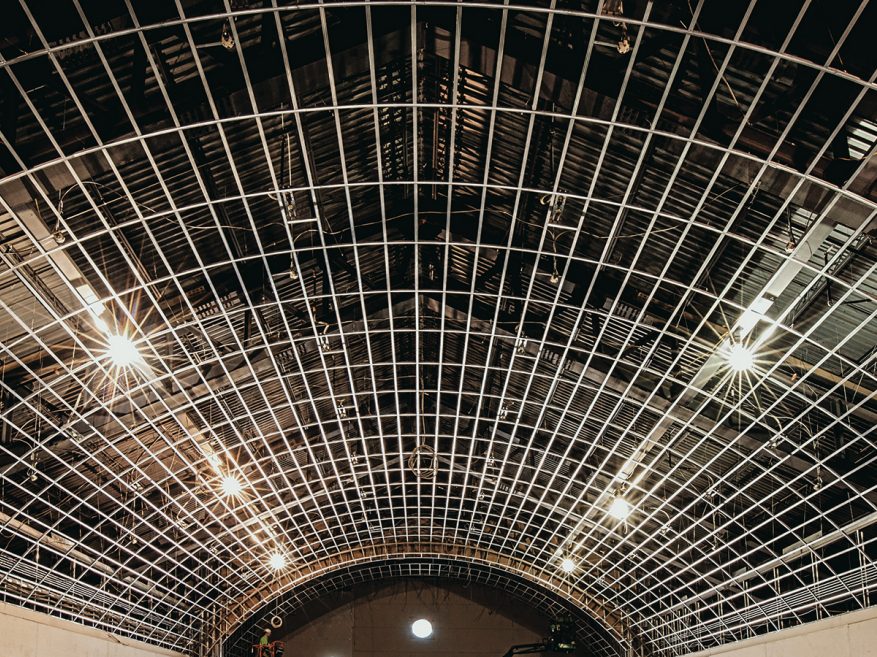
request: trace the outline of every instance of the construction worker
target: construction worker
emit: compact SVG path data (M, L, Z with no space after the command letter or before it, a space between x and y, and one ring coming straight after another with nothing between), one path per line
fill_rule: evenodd
M264 632L259 641L259 657L268 657L270 653L268 649L270 638L271 632L271 628L265 628Z

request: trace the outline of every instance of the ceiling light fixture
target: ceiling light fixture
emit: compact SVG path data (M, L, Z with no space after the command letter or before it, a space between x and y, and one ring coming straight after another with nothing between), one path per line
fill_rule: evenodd
M821 468L817 468L815 478L812 487L814 492L818 492L822 489L824 485L824 481L821 475Z
M572 573L575 569L576 565L572 558L566 556L561 562L561 568L563 572L568 574Z
M628 518L632 510L630 503L621 495L616 495L611 504L608 511L609 515L618 520L622 521Z
M131 367L142 362L142 357L132 339L124 334L117 334L108 336L108 344L107 355L114 366L121 368Z
M433 631L432 625L429 620L421 618L412 623L411 628L412 633L418 638L424 639L430 637Z
M287 566L286 558L281 552L275 552L270 555L269 561L269 565L273 571L277 571L281 570Z
M221 481L221 488L224 495L231 497L237 497L243 492L243 484L238 478L233 475L225 475Z
M227 19L224 23L222 29L220 43L225 49L230 51L234 49L235 45L233 34L232 34L230 21Z
M742 372L751 370L754 364L754 355L752 349L743 344L738 342L726 346L726 360L729 367L735 372Z

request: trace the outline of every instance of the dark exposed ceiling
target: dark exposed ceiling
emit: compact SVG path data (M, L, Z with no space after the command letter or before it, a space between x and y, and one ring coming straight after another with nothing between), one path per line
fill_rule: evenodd
M426 563L450 578L462 562L497 587L517 581L540 608L569 604L599 655L675 655L868 605L877 587L877 292L875 6L865 1L720 1L362 2L23 0L3 12L0 130L0 405L0 591L6 600L190 653L248 628L272 599L293 607L327 582L409 575ZM143 360L114 366L107 349L118 334L131 336ZM733 348L754 352L754 367L736 372L726 359ZM632 506L624 521L608 513L616 497ZM222 491L227 476L242 484L239 496Z

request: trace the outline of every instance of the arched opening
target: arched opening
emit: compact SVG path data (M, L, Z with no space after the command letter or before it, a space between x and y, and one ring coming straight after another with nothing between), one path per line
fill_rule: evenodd
M231 630L224 642L223 657L243 657L249 654L249 646L257 642L263 628L270 625L272 617L279 617L282 622L274 636L278 638L290 636L323 614L330 613L342 606L355 603L361 596L383 592L388 595L399 595L399 586L423 586L432 591L444 590L483 608L492 609L535 636L544 633L546 621L567 615L574 621L579 644L595 657L620 657L626 653L626 645L613 618L600 618L560 588L534 579L509 565L503 566L486 561L436 554L405 558L393 557L375 558L328 568L298 585L288 586L253 609L248 617ZM534 616L528 620L519 613L521 609L530 610Z

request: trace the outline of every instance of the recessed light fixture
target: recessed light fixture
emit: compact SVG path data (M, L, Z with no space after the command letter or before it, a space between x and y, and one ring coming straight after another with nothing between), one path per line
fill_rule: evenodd
M561 562L561 568L563 572L568 574L574 572L576 565L572 558L566 556Z
M283 569L286 565L286 558L281 552L275 552L270 555L269 561L269 565L272 570L278 571Z
M608 511L609 515L618 520L626 520L632 510L630 503L621 495L616 495L611 504Z
M142 362L142 357L133 341L126 334L117 334L108 336L108 344L107 355L114 366L121 368L129 367Z
M754 355L752 350L748 347L740 342L736 342L727 346L725 356L729 367L735 372L742 372L751 370L754 364Z
M233 475L225 475L221 481L221 488L224 495L231 497L237 497L243 492L243 484L238 478Z
M418 638L424 639L430 637L433 631L432 624L429 620L421 618L412 623L411 628L412 633Z

